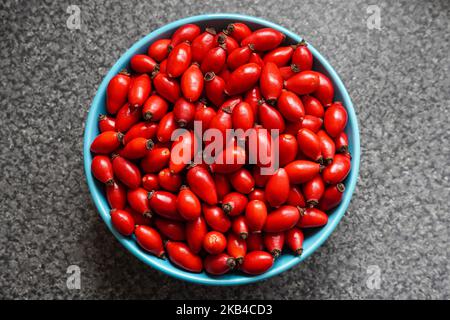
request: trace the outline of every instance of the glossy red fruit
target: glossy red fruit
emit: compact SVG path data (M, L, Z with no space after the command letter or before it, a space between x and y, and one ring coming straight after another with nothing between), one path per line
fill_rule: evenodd
M107 87L106 98L106 109L109 114L116 114L119 109L124 105L127 100L128 92L130 87L131 81L130 75L126 72L121 72L113 77L110 81Z
M197 64L192 64L183 74L181 78L181 90L183 95L187 101L192 102L197 101L200 97L202 93L204 86L204 81L203 74Z
M227 240L225 236L220 232L216 231L209 231L204 238L203 243L203 249L210 254L215 255L221 253L226 249L227 245Z
M287 245L293 253L299 256L303 253L303 247L304 235L302 231L300 229L296 228L291 228L293 229L288 230L285 235L285 241Z
M227 174L235 172L241 168L245 164L246 160L246 153L244 149L237 145L228 145L225 149L220 152L217 156L214 163L210 166L212 173L218 173Z
M334 208L339 205L342 199L345 188L344 184L340 183L339 184L328 186L325 190L320 202L318 208L323 211L327 211Z
M202 165L196 165L187 170L186 180L190 188L198 197L209 205L213 205L218 203L218 198L215 184L213 179L210 173L206 167Z
M259 87L260 86L256 86L246 92L245 96L244 101L249 104L253 111L254 116L255 118L255 122L257 119L257 115L259 107L259 102L261 101L262 97Z
M226 88L225 90L228 95L235 95L243 93L250 89L258 82L261 72L261 67L254 63L249 63L243 65L239 67L231 73L229 78L226 84Z
M141 176L139 168L132 162L118 155L113 155L112 160L112 165L114 173L118 180L119 180L126 186L130 189L135 189L139 187L141 183Z
M271 28L262 28L255 31L251 34L242 40L241 46L246 46L252 43L256 51L268 51L273 49L279 46L285 37L282 33L278 31Z
M202 204L202 212L207 224L214 230L225 233L229 230L231 226L231 222L229 218L220 207L207 205L208 204Z
M258 117L260 122L264 128L269 130L273 129L277 129L281 134L285 129L285 122L283 117L279 111L275 108L264 102L259 106L259 110Z
M251 46L244 46L246 47L241 47L237 48L230 53L227 58L226 63L228 67L230 70L234 70L242 65L248 63L250 58L253 51Z
M227 134L226 130L232 128L232 121L231 110L228 108L221 108L216 114L214 118L212 118L209 124L209 128L212 129L216 129L220 131L224 140L227 135Z
M342 132L343 132L347 124L348 119L348 115L346 110L341 103L334 103L326 110L324 118L324 124L326 131L330 136L334 138L338 136Z
M110 131L114 131L116 130L115 125L115 119L109 116L101 114L99 117L98 124L100 132Z
M292 135L293 135L295 138L298 132L302 127L302 122L300 121L296 121L298 122L287 122L286 127L284 133Z
M301 128L309 129L310 130L315 133L317 133L322 127L323 122L322 118L320 118L313 116L309 115L305 115L301 123Z
M315 177L319 173L320 173L322 168L320 164L311 161L305 160L297 160L288 164L285 168L289 178L291 184L298 184L306 182L310 180Z
M185 24L177 29L172 36L170 45L170 49L172 49L179 44L186 41L191 43L201 32L201 28L194 24Z
M164 236L171 240L178 241L184 241L186 237L185 236L185 227L183 223L176 221L156 217L154 220L155 221L155 225L157 229Z
M146 216L150 218L152 215L152 213L148 203L148 191L142 188L138 188L133 190L128 190L127 196L127 200L130 207L138 213L142 215Z
M324 192L325 188L325 186L322 178L320 174L319 174L314 177L314 178L307 182L303 184L302 189L302 193L306 199L307 205L312 206L317 206Z
M300 149L302 153L312 160L320 162L322 159L320 139L315 133L308 129L303 128L298 131L297 136L297 141Z
M288 198L286 202L287 205L304 208L306 206L306 202L300 188L297 186L292 186L290 189Z
M220 107L220 108L228 111L231 113L235 107L236 106L241 102L243 101L241 96L237 95L238 96L229 97Z
M262 68L264 66L264 62L260 54L255 52L253 52L250 57L249 62L250 63L254 63L258 65Z
M348 151L349 144L347 134L344 132L339 133L334 139L335 147L337 152L342 153L347 153Z
M289 195L290 185L289 178L287 173L285 169L279 168L275 173L275 174L270 177L265 187L265 196L269 204L273 207L277 207L285 203Z
M157 191L152 191L148 193L148 201L149 205L152 211L165 218L180 221L184 220L178 212L177 209L177 196L170 192L166 191L159 190Z
M175 46L169 55L167 59L167 63L166 72L168 76L172 78L176 78L182 75L190 65L192 56L191 51L191 47L189 43L184 42Z
M158 62L160 62L167 58L167 57L169 53L169 46L172 40L168 39L159 39L152 43L149 48L147 54L152 58Z
M128 159L139 159L145 157L148 151L152 149L154 145L153 141L151 139L147 139L140 137L139 137L132 140L127 144L125 146L120 152L119 154L123 157L127 158Z
M121 108L120 108L117 114L116 119L116 129L117 131L125 133L126 132L141 119L141 112L139 109L129 106L131 105L127 103Z
M158 177L156 174L147 174L142 177L142 187L148 191L159 190L160 188Z
M201 215L199 217L191 221L186 222L186 239L189 246L193 253L199 253L203 246L203 240L206 235L208 231L207 226L205 219Z
M227 35L233 37L236 41L240 42L245 38L249 36L252 32L250 28L245 24L240 22L236 22L228 25L225 31Z
M91 152L99 154L107 154L111 153L117 149L121 145L123 138L123 134L119 132L111 131L105 131L97 136L92 143L90 149Z
M249 137L251 144L249 144L249 159L251 163L256 163L257 166L262 167L270 167L273 163L273 159L276 155L272 153L272 138L268 130L259 126L255 126L253 133ZM257 178L255 174L255 181ZM261 186L260 183L256 185Z
M248 203L248 200L246 196L238 192L232 192L226 195L225 195L222 201L222 208L225 213L231 216L237 216L243 213Z
M178 174L171 172L170 168L166 168L162 170L161 170L158 175L159 185L164 189L168 191L175 192L176 192L180 189L182 182L182 177Z
M264 251L252 251L245 256L244 261L240 269L244 272L251 275L256 275L264 273L272 267L274 259L270 254Z
M158 127L156 123L143 122L139 122L131 127L127 132L123 138L123 142L125 145L132 140L136 138L141 137L147 139L152 139L156 136L157 128Z
M167 112L169 107L168 103L162 98L155 94L149 97L144 104L143 108L142 109L142 113L144 120L151 121L156 121L154 122L160 121Z
M152 219L139 213L134 210L129 206L128 206L124 209L127 211L131 214L134 220L135 224L135 226L140 225L152 226Z
M255 189L250 193L248 194L248 198L250 201L253 200L258 200L266 202L265 194L264 190L260 189Z
M184 131L173 142L170 156L169 167L170 171L174 173L179 173L191 162L194 157L197 150L197 142L193 131Z
M225 50L221 47L214 47L207 52L202 62L200 67L202 72L205 74L209 72L213 72L218 75L223 68L226 62L226 57L227 55Z
M253 177L250 172L246 169L241 169L231 174L230 177L230 182L234 189L240 193L244 194L248 194L249 193L253 190L255 186L255 182Z
M196 108L196 112L194 117L194 121L200 121L202 125L202 133L209 128L211 120L216 116L216 112L213 108L209 107L202 103L199 103Z
M191 45L192 51L192 61L200 63L202 62L207 52L214 47L216 43L215 40L216 31L212 28L206 28L205 31L198 36L193 40Z
M319 77L317 73L312 71L301 71L285 81L285 86L288 90L300 95L308 94L312 93L318 89L319 85Z
M245 240L233 233L229 233L227 239L227 252L231 257L235 258L238 264L242 264L245 254L246 256L247 250L247 244Z
M186 220L191 221L196 220L201 214L201 205L200 201L196 195L188 188L185 186L183 186L178 194L176 203L177 209L180 215Z
M215 174L214 177L214 181L216 188L219 201L222 201L225 196L229 193L231 192L231 185L226 175L219 174Z
M224 67L219 74L219 76L223 79L224 79L225 82L228 81L229 77L231 73L231 72L228 68Z
M219 76L218 76L213 72L206 73L204 78L205 82L205 94L208 99L217 107L222 105L225 100L225 81Z
M150 150L140 163L141 167L145 173L156 173L160 171L168 165L170 158L170 151L166 148L161 148L155 147Z
M215 36L216 45L217 45L223 48L227 51L227 54L229 54L239 47L239 43L233 38L228 36L225 32L222 32Z
M328 184L337 184L343 181L348 175L350 171L351 167L351 162L350 158L345 155L341 154L336 154L331 164L326 167L323 171L322 175L324 181Z
M171 78L166 74L161 71L153 78L153 83L156 91L160 96L173 103L180 97L181 92L180 86L177 80Z
M136 54L131 58L130 62L130 66L132 70L138 73L147 73L151 74L155 69L157 67L157 63L154 59L147 55L143 54Z
M148 74L143 74L136 76L132 79L130 87L128 93L128 101L131 107L135 107L134 108L142 106L147 99L152 89L151 79Z
M124 209L126 206L126 189L121 183L115 182L111 184L106 186L106 194L107 200L109 204L112 209Z
M195 105L192 103L188 101L183 98L179 98L176 102L174 106L173 113L176 122L179 127L183 128L190 125L193 120L194 120L195 114Z
M326 164L327 164L331 163L334 157L335 153L335 144L333 140L328 135L325 131L321 130L317 133L317 135L320 140L320 145L322 157L323 157Z
M246 222L248 227L251 232L261 232L266 222L267 215L267 208L264 202L259 200L253 200L248 203L246 208L245 215Z
M188 271L198 273L203 270L203 264L202 259L191 251L189 247L185 244L181 242L168 241L166 244L166 248L168 256L172 263L173 263L179 267Z
M314 93L313 92L313 96L317 98L324 106L328 106L332 103L334 96L334 87L330 79L321 73L317 72L319 79L319 83L318 87Z
M124 236L130 236L134 231L135 227L135 223L133 217L130 213L125 210L119 209L112 209L110 212L111 218L111 222L114 227L118 232Z
M262 95L266 100L268 104L274 105L282 92L283 86L283 79L278 67L275 63L271 62L266 62L264 66L261 71L260 82L260 86Z
M290 64L292 65L281 67L280 68L280 72L284 81L292 77L301 71L300 70L295 64L294 64Z
M324 226L328 221L328 216L322 211L316 208L306 208L300 218L297 224L297 227L302 228L311 228Z
M264 233L263 238L264 244L267 249L274 258L275 259L279 257L283 248L285 240L285 236L284 232L278 232L274 233Z
M270 175L264 174L264 176L261 172L262 169L260 167L256 166L254 166L252 170L252 174L255 181L255 184L257 187L264 188L267 182L270 177Z
M300 98L294 93L287 90L283 90L278 100L277 106L279 110L286 120L293 122L301 121L305 117L305 112L303 104Z
M266 232L281 232L286 231L290 229L296 225L300 218L300 209L296 207L290 206L283 206L268 214L265 225L263 230Z
M294 51L294 47L292 46L287 46L283 47L279 47L274 49L266 54L263 59L264 63L269 63L267 62L275 63L279 68L288 65Z
M296 138L293 135L289 134L281 134L279 137L279 166L282 167L295 160L298 150L298 146Z
M323 118L325 112L323 106L319 100L309 95L305 95L301 97L305 111L305 114L308 115L314 116L319 118Z
M136 227L135 232L136 239L139 245L145 250L151 253L160 258L164 258L165 257L163 245L161 237L159 233L153 228L148 226L140 225Z
M223 253L216 255L210 255L205 258L204 263L205 271L210 274L215 275L222 275L234 269L236 265L235 259L227 254Z
M95 178L101 182L110 185L114 184L114 179L113 168L110 159L106 156L102 155L98 155L94 157L93 157L91 165L91 171Z
M248 226L246 220L244 216L237 216L237 217L233 219L231 227L233 233L243 239L247 239L249 232Z
M167 59L165 59L159 64L159 68L158 72L154 72L152 73L152 77L156 75L158 73L162 73L166 74L167 68Z
M264 246L262 234L260 233L252 233L248 235L248 237L246 241L247 245L247 251L249 252L256 251L260 251L264 250Z
M298 68L302 71L311 70L313 65L313 57L305 41L301 41L297 46L293 53L292 58L292 63L298 66Z
M164 143L170 141L171 141L172 132L178 128L174 113L173 112L169 112L162 118L159 124L156 136L158 141Z

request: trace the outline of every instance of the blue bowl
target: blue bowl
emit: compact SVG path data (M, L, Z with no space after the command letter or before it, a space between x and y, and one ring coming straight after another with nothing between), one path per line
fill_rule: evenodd
M331 79L335 87L335 100L342 101L348 112L349 118L346 130L349 140L349 148L352 155L352 169L345 183L346 189L341 203L329 216L329 221L327 225L317 230L307 233L304 243L304 251L300 258L285 252L276 260L272 268L266 273L256 276L250 276L240 273L236 273L219 276L212 276L205 273L196 274L184 271L176 267L167 260L161 260L143 251L132 238L123 237L112 226L109 211L110 209L103 191L102 185L95 180L90 169L92 158L89 148L92 142L99 133L97 122L99 114L105 113L105 99L107 86L111 78L128 65L130 60L133 55L146 52L149 45L158 39L168 37L179 27L188 23L195 23L202 27L209 26L220 30L224 28L230 23L237 21L245 22L253 29L269 27L279 30L286 35L288 42L297 43L302 40L299 36L279 25L254 17L235 14L208 14L183 19L170 23L160 28L141 39L136 43L115 63L102 82L92 103L88 116L85 128L84 143L84 164L88 185L95 204L102 218L110 230L120 242L124 246L135 256L148 265L164 273L176 278L199 284L225 286L246 284L267 279L291 268L310 256L331 234L343 216L350 202L357 181L360 159L360 142L357 118L349 95L337 73L322 55L311 44L309 47L314 57L314 69L323 73Z

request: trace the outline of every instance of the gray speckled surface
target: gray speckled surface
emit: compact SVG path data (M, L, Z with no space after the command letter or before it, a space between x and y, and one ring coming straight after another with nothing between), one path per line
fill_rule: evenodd
M450 151L449 41L450 1L404 1L392 3L376 1L236 1L172 1L75 1L81 8L82 30L69 30L66 26L68 2L34 1L3 1L0 5L0 181L0 298L225 298L229 299L274 298L278 299L347 298L449 298L449 183ZM172 279L149 268L133 257L114 239L96 213L85 182L82 161L83 124L97 87L110 67L133 43L155 28L182 17L207 12L238 12L266 18L291 29L306 38L318 48L337 70L351 94L359 119L361 131L362 158L359 182L347 214L324 246L304 263L281 275L260 283L242 287L218 288L197 286ZM67 267L73 264L81 266L82 290L66 289ZM368 4L378 5L381 10L381 30L367 29ZM370 289L366 284L368 267L377 265L381 273L380 289Z

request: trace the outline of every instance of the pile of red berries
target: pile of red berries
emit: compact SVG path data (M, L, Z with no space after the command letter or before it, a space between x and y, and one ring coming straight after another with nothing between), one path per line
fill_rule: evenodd
M128 70L112 77L107 89L106 106L107 114L99 117L100 133L91 144L93 176L105 185L106 196L111 208L111 222L118 232L125 236L133 236L144 250L161 258L167 256L176 266L192 272L205 271L216 276L237 269L252 275L266 272L285 247L297 255L301 254L304 237L302 229L322 227L328 220L327 211L339 205L345 188L342 183L350 171L351 161L346 133L347 113L342 103L333 101L334 89L331 81L323 74L313 70L313 57L305 41L294 45L283 44L285 36L277 30L264 28L253 31L243 23L235 22L219 33L209 27L204 30L193 24L187 24L176 30L170 39L160 39L151 44L146 54L132 56ZM214 128L225 134L228 129L254 130L258 147L270 150L272 139L263 129L279 130L278 142L279 152L270 156L278 158L280 168L270 175L263 175L262 169L272 165L255 156L256 162L250 163L249 137L244 148L237 143L225 143L223 150L215 154L213 163L194 163L193 158L198 147L195 142L198 137L193 129L195 120L201 123L203 131ZM181 147L192 151L191 163L179 163L174 155L174 147ZM179 127L187 131L172 142L172 135ZM220 161L216 159L232 159L232 163ZM211 141L201 141L203 147ZM244 157L244 163L234 160Z

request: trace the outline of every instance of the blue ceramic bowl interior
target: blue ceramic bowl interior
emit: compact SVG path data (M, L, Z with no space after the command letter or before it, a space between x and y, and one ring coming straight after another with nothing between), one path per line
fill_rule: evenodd
M195 283L210 285L240 285L255 282L269 278L289 269L307 258L328 238L343 216L349 204L357 181L360 159L360 140L357 119L351 100L347 91L336 72L323 56L309 43L309 47L314 57L314 69L323 73L331 79L335 87L335 100L342 101L348 112L349 119L346 131L349 138L349 148L352 155L352 169L345 183L346 189L341 203L329 216L329 223L322 228L307 233L304 243L304 251L301 257L297 257L285 251L275 262L272 268L266 273L256 276L249 276L242 273L234 273L221 276L212 276L203 272L199 274L187 272L176 267L167 260L161 260L143 251L137 244L133 238L123 237L112 226L109 211L109 207L101 184L95 180L90 170L92 156L89 150L91 143L99 133L97 122L99 114L105 113L105 98L107 85L112 77L127 66L133 55L146 52L149 45L158 39L169 37L179 27L188 23L194 23L202 27L210 26L220 30L226 27L230 23L237 21L245 22L253 29L269 27L279 30L286 35L286 42L297 43L303 39L294 33L278 25L259 18L235 14L208 14L182 19L168 24L154 31L137 42L115 63L102 82L92 103L88 116L85 128L84 143L84 164L87 181L92 197L101 217L115 237L135 256L148 265L170 276Z

